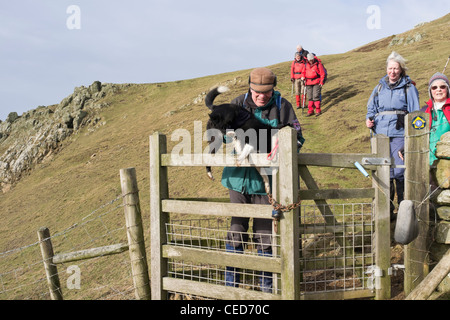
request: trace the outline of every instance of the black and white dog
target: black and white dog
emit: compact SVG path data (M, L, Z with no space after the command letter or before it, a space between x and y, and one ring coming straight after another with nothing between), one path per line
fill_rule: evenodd
M275 129L269 125L263 123L243 107L238 105L228 104L214 105L214 99L222 93L228 91L228 87L220 86L210 91L205 98L205 104L211 111L207 125L207 130L216 129L222 134L221 140L225 136L231 138L237 156L236 165L241 163L253 152L260 152L269 153L271 149L272 135ZM214 141L218 137L209 135L210 154L214 154L220 147L223 141ZM264 180L266 192L269 194L270 188L269 180L267 175L262 168L258 167L258 170ZM211 167L207 167L206 169L209 179L214 179L211 171ZM256 139L251 139L248 130L255 130L251 132L256 134Z

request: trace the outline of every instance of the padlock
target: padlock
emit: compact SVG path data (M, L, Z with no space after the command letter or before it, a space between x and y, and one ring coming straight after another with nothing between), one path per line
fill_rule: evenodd
M273 219L277 219L278 220L281 216L281 210L274 209L273 211L272 209L272 217Z

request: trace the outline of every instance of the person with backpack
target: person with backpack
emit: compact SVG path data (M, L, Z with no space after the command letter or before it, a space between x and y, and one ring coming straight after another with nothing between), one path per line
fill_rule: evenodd
M310 53L307 56L307 62L301 78L305 80L307 96L309 101L308 104L308 117L314 115L314 109L315 107L317 117L321 114L321 89L324 83L326 73L322 63L316 58L314 54Z
M300 108L303 100L305 98L303 93L305 84L304 85L304 80L302 80L302 74L305 68L305 62L300 52L296 52L294 60L291 65L291 81L293 84L296 100L296 105L297 109Z
M239 96L231 101L231 103L242 107L243 112L250 112L259 120L277 129L287 126L293 127L297 132L297 146L299 151L305 141L303 137L301 127L291 103L282 97L280 93L273 88L277 85L277 78L271 70L266 68L256 68L249 74L249 88L248 92ZM229 190L230 203L263 204L271 204L265 189L263 180L255 167L224 167L221 184ZM249 218L237 217L232 217L230 228L227 234L226 251L236 253L243 253L248 237L247 233L249 226ZM256 242L258 254L264 256L272 256L272 219L258 219L254 218L253 223L254 242ZM225 285L237 287L240 282L240 271L233 267L227 267L225 275ZM264 272L261 278L261 290L265 292L272 292L272 273Z
M386 61L386 71L387 75L380 79L378 84L373 90L367 105L366 126L376 134L382 134L390 138L390 154L396 166L405 164L399 155L399 151L404 148L404 120L406 114L420 109L419 94L413 82L407 74L406 60L399 54L394 51L388 57ZM398 205L404 198L404 168L390 168L390 207L391 219L395 219L394 212L395 206L393 201L396 193Z

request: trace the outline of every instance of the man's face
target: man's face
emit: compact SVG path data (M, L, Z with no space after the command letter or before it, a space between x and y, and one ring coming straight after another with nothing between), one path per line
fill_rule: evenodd
M270 100L273 94L273 90L270 90L266 92L258 92L253 89L251 89L252 98L257 107L261 107L266 105Z

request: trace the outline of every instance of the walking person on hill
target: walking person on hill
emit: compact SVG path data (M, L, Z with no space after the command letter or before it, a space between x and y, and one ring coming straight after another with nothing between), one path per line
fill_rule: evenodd
M367 104L366 125L369 128L376 134L383 134L390 138L390 154L392 159L393 157L396 165L403 165L404 163L399 154L399 150L403 149L404 145L404 120L406 114L420 109L419 94L414 84L410 78L406 73L407 69L406 64L406 60L398 53L392 52L387 59L386 64L386 69L387 75L382 78L372 92ZM404 198L404 168L391 168L390 173L390 207L391 219L394 219L394 212L395 206L393 201L396 193L398 205Z
M286 99L282 98L280 92L273 90L277 82L275 74L267 68L256 68L250 74L248 92L239 96L231 101L232 104L242 106L242 112L250 112L260 121L268 124L277 129L287 126L293 127L297 132L298 149L300 149L304 141L300 124L290 103ZM262 204L270 204L268 196L265 189L263 180L255 167L224 167L221 184L229 190L230 203ZM226 251L235 253L243 253L248 238L249 218L232 217L230 229L227 234ZM253 238L257 245L258 254L264 256L272 256L272 219L265 219L253 218ZM240 280L240 271L233 267L226 267L225 280L227 286L239 286ZM261 289L265 292L272 292L272 273L264 272L261 278Z
M325 71L321 62L316 58L314 54L308 52L307 58L307 62L305 65L305 69L302 75L302 79L304 79L306 83L306 89L308 100L308 112L307 116L311 116L314 115L314 107L316 112L316 116L319 116L321 113L321 89L324 83L325 75Z
M310 52L308 51L304 49L303 49L302 45L298 44L296 50L297 48L297 52L295 53L299 53L303 61L304 60L306 63L308 53Z
M303 93L305 84L304 85L304 80L302 80L302 73L304 72L305 66L305 61L300 53L301 52L296 52L294 61L292 62L291 67L291 81L293 84L294 88L296 100L296 104L297 110L301 105L304 98L305 98Z

